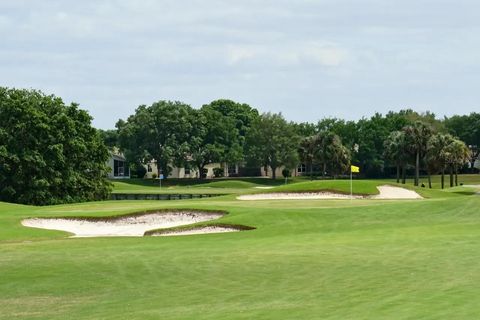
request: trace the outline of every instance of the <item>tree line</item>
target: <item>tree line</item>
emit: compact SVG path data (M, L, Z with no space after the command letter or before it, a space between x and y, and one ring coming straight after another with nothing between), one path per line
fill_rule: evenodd
M245 168L264 167L275 178L277 168L286 167L286 175L302 163L305 167L304 175L337 177L347 173L351 163L360 166L362 175L369 178L389 177L396 174L398 181L404 181L407 173L413 174L417 186L420 174L450 173L452 185L457 173L462 170L476 172L472 165L479 156L480 134L480 113L472 113L468 115L437 119L432 112L419 113L410 109L384 114L376 113L372 117L351 121L335 118L324 118L315 123L305 122L301 123L289 122L282 115L268 112L261 114L254 107L225 99L214 101L197 109L181 102L159 101L147 106L142 104L127 120L119 120L115 130L101 131L106 143L121 148L135 167L142 167L147 161L156 160L162 173L169 173L172 166L193 168L200 172L210 163L241 163Z
M0 87L0 201L42 205L106 199L112 187L107 179L109 152L108 148L120 148L135 169L142 170L147 162L155 159L166 177L172 166L195 168L200 174L209 163L241 164L245 168L244 175L253 175L255 168L263 167L271 171L274 179L277 168L285 167L285 176L300 164L304 165L304 175L337 177L347 173L351 163L361 167L362 176L371 178L397 176L398 181L405 181L406 175L414 173L416 185L421 174L433 175L437 173L450 175L450 185L457 184L456 173L464 171L474 172L473 165L479 155L480 135L480 113L437 119L433 113L419 113L408 109L383 115L378 113L369 118L352 121L334 118L324 118L315 123L296 123L287 121L281 114L259 113L257 109L246 104L224 99L214 101L197 109L181 102L162 101L140 106L127 119L118 121L114 130L98 130L92 127L90 115L76 104L65 104L61 98L34 90L14 89Z

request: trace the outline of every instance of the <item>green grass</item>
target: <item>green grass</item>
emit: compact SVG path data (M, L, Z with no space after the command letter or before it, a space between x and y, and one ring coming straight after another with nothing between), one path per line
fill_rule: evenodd
M418 190L429 195L429 199L412 201L338 200L236 201L235 195L199 200L165 201L111 201L44 207L35 207L0 203L0 319L477 319L480 315L480 274L477 269L480 258L480 196L465 192L466 188L443 190ZM232 233L171 237L117 238L67 238L64 232L21 227L20 220L27 217L109 216L159 208L191 208L211 210L225 210L230 213L214 223L253 226L255 230ZM269 190L306 191L325 187L345 190L344 181L316 181L297 183ZM357 189L363 193L374 193L375 185L386 181L355 181ZM235 183L232 188L250 191L257 189Z
M112 180L114 186L113 193L167 193L190 194L221 194L240 193L250 189L254 190L257 186L277 186L283 184L283 180L274 180L266 178L242 178L240 179L206 179L202 180L196 179L172 179L162 180L162 187L160 187L158 180L144 179Z

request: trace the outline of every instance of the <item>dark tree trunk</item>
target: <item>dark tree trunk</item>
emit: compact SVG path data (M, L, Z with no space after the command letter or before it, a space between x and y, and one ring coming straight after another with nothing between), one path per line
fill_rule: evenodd
M444 170L445 172L444 168L442 168L441 177L441 189L444 189L444 178L445 174Z
M449 167L450 183L450 187L453 187L453 167L451 164Z
M272 173L272 179L275 180L276 178L276 167L271 167Z
M416 153L416 159L415 172L415 176L414 185L417 186L419 185L419 176L420 158L420 153L418 150Z
M199 179L203 179L203 173L204 165L202 164L203 165L198 165L199 175Z
M399 183L400 181L400 166L401 165L397 164L396 169L396 182Z
M325 177L326 169L326 163L323 163L322 170L322 176Z
M310 179L313 180L313 162L311 162L310 165Z
M404 164L402 167L402 184L405 184L406 182L406 169Z
M428 174L428 180L429 188L431 189L432 188L431 175L429 171Z
M458 186L458 169L456 165L454 169L455 175L455 186Z

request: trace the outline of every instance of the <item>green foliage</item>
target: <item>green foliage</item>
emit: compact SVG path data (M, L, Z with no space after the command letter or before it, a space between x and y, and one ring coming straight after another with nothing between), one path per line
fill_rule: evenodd
M189 157L189 162L201 172L207 164L218 162L222 162L237 163L243 159L242 147L240 143L239 131L236 127L235 119L224 115L208 105L197 111L193 111L196 113L187 145L187 150Z
M282 176L285 178L291 177L291 171L288 169L283 169L282 172Z
M273 173L271 178L276 179L275 170L282 165L288 168L293 168L297 166L298 162L298 154L297 150L299 142L299 138L295 133L293 126L285 121L281 114L264 113L258 118L254 120L250 129L247 135L247 158L250 163L266 167L270 167Z
M106 163L109 157L109 153L96 129L91 126L91 118L86 111L79 109L77 104L66 105L59 97L47 96L38 91L0 88L0 200L20 203L42 205L106 199L111 188L106 178L108 170Z
M217 178L225 176L224 175L224 169L219 167L215 168L213 168L213 172L215 177Z
M469 159L472 169L475 162L480 156L480 113L473 112L469 115L464 115L460 116L456 115L449 118L445 118L444 122L447 129L451 134L457 137L465 143L469 148L471 152L471 158Z
M143 178L147 174L147 170L143 164L139 163L135 163L132 165L131 172L135 172L134 173L137 178Z
M120 145L119 144L118 130L106 130L98 129L98 131L105 145L111 150L112 150Z
M179 163L186 161L186 157L188 153L188 144L189 134L192 128L194 113L189 105L184 104L180 102L164 101L158 101L149 106L142 105L136 109L135 114L130 116L126 121L120 121L116 124L119 131L119 142L127 157L132 162L146 163L154 158L157 162L158 167L167 178L169 170L169 165L173 163Z

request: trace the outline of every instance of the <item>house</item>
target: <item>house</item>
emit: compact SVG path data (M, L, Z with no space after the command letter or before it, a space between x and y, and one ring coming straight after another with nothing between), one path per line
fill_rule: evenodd
M238 176L239 165L228 165L225 163L212 163L205 166L206 172L205 178L211 178L215 177L214 172L214 168L223 168L223 176L227 177L232 176ZM200 174L196 168L176 167L172 166L172 170L168 176L168 178L199 178ZM155 160L151 160L153 161L148 162L145 166L147 172L144 178L151 178L158 175L158 168Z
M306 175L306 165L304 164L299 164L298 167L291 172L291 176L296 177L294 176L299 176ZM272 171L271 167L267 167L265 171L265 167L261 167L263 168L260 168L260 172L261 176L266 177L272 177ZM279 166L281 167L276 168L275 173L276 177L279 178L283 177L282 173L285 168L284 166Z
M120 153L116 151L111 151L110 154L110 158L108 161L108 165L111 169L109 173L108 174L108 178L113 179L129 179L130 177L130 172L128 164L125 157Z

